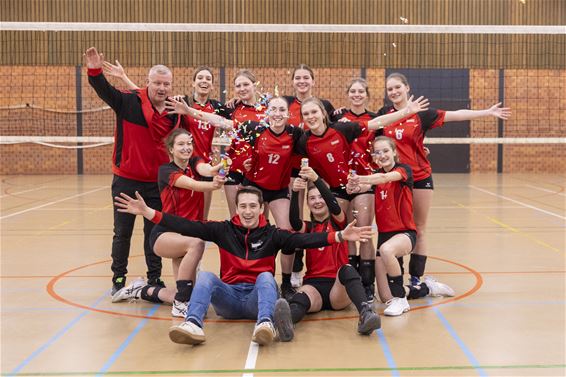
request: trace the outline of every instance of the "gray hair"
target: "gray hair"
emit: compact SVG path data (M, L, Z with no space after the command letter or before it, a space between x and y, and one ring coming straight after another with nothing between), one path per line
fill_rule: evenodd
M172 72L167 66L163 65L155 65L149 70L148 77L149 77L155 74L171 75L172 77Z

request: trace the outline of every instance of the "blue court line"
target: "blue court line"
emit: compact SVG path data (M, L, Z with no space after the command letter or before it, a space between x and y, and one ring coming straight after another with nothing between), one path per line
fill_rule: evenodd
M45 343L37 349L29 356L10 372L9 376L15 376L27 365L35 358L39 355L60 338L86 315L92 311L89 310L85 310L72 320L64 327L52 337ZM106 290L104 294L95 301L91 306L96 307L100 302L108 297L110 290Z
M436 306L433 306L432 309L449 333L459 346L467 358L471 365L477 372L479 376L486 377L488 376L487 372L481 367L478 361L469 349L465 344L463 340L458 336L455 330L444 316ZM427 301L432 302L432 299Z
M118 348L110 357L102 367L99 372L96 376L103 376L118 358L131 342L134 338L141 330L149 320L148 318L144 318L130 334L125 340ZM157 304L151 308L148 314L149 318L153 315L161 305Z
M400 373L398 369L388 344L385 336L381 328L375 331L377 332L379 342L382 348L389 368L391 368L391 375L395 377L400 377Z

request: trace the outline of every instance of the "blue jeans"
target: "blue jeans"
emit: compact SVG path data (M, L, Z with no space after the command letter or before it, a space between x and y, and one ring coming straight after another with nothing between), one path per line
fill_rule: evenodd
M210 272L201 271L198 275L191 297L186 320L193 319L203 328L203 320L211 303L217 314L227 319L254 319L258 322L265 319L273 320L273 315L276 301L278 297L278 288L273 275L269 272L264 272L258 275L255 284L249 283L227 284L214 274Z

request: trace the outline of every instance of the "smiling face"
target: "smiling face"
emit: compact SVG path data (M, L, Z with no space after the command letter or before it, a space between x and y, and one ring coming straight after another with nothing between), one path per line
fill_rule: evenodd
M320 221L324 220L329 216L329 212L328 207L322 196L319 191L316 187L309 189L307 195L307 204L315 220Z
M325 115L321 106L317 103L312 101L308 101L303 103L301 107L301 112L304 124L315 134L318 135L322 134L326 129L325 119Z
M314 80L310 72L306 69L296 69L293 76L293 87L297 95L305 97L306 96L310 96L312 88L314 85Z
M387 94L388 99L394 104L396 108L401 108L405 106L407 102L409 93L411 88L406 84L398 77L392 77L387 80L386 86Z
M204 97L204 96L208 97L210 93L213 89L213 74L209 70L205 69L201 70L194 75L193 86L195 93L199 96Z
M241 223L244 228L251 229L258 227L259 223L259 215L264 211L263 204L260 204L258 195L254 193L244 192L238 194L236 198L237 205L236 212L239 217Z
M268 105L267 112L267 120L270 125L273 128L279 129L285 127L287 120L289 116L287 103L284 99L280 97L276 97L271 100Z
M361 83L356 81L352 84L348 90L348 97L352 106L352 107L356 108L365 107L367 102L368 96L367 90L365 86Z
M193 151L192 136L186 133L181 133L174 138L173 145L169 148L169 152L175 162L181 163L185 163L189 160L192 155Z
M238 97L241 101L248 102L253 102L255 95L256 90L255 83L246 76L241 75L235 78L234 83L235 92Z
M390 139L389 140L378 138L374 143L374 151L372 154L375 162L382 168L386 171L388 171L392 169L398 159L397 153L396 151L394 142Z

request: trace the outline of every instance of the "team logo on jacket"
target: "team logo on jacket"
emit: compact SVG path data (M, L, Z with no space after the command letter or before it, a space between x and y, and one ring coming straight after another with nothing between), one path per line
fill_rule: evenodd
M340 140L334 140L329 144L334 145L335 145L339 144Z
M257 249L261 247L263 243L263 241L259 240L261 241L256 242L252 242L251 244L251 248L253 249Z

